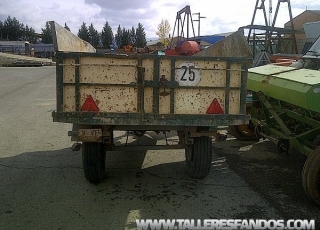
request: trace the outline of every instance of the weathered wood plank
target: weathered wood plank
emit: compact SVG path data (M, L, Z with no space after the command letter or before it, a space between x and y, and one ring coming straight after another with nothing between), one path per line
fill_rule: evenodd
M208 48L200 52L195 54L194 56L209 57L252 57L252 54L249 46L243 34L244 34L243 29L239 29L238 31L234 33L222 40L217 42Z
M48 22L50 23L53 41L55 51L72 52L85 52L96 53L96 49L89 43L81 39L55 22L53 21Z

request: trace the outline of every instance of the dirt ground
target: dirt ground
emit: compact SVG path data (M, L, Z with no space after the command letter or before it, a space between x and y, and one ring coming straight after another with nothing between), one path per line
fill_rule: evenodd
M320 209L317 205L308 199L301 184L302 176L302 171L306 157L299 153L283 154L279 154L276 145L272 142L268 140L252 141L238 141L231 137L227 142L219 142L213 145L216 153L220 156L224 156L230 168L245 180L252 189L260 194L263 198L267 200L287 219L291 218L302 219L316 219L319 224Z

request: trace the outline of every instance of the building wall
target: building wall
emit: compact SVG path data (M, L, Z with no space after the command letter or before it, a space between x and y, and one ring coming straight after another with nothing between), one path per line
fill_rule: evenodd
M306 23L320 21L320 11L320 10L316 12L319 12L319 13L316 13L310 10L307 10L302 13L294 18L293 19L293 23L295 30L299 30L304 31L303 25ZM301 34L296 34L296 39L305 39L305 34L303 33ZM291 24L290 21L286 23L285 23L284 27L287 28L291 28Z
M26 44L30 44L27 42L27 43L24 41L0 41L0 52L10 53L17 54L25 54L26 48Z

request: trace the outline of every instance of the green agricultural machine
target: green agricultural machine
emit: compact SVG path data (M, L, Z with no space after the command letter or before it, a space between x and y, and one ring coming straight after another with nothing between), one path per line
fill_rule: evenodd
M320 70L320 39L318 39L302 59L290 66L279 66L270 64L249 69L247 87L252 96L247 104L247 112L252 116L249 125L231 126L229 131L239 140L254 140L262 137L270 140L276 143L279 152L291 152L294 150L300 152L308 157L305 163L302 173L302 183L305 191L308 197L315 202L320 205Z

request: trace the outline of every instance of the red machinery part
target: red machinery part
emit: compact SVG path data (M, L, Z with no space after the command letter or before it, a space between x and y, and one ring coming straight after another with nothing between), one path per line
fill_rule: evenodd
M182 45L174 48L176 49L168 49L165 51L166 55L171 56L190 56L195 54L199 52L200 50L199 44L195 41L185 41L181 44Z
M187 56L191 55L190 56L195 54L200 51L200 49L198 43L194 41L186 41L184 42L183 42L181 46L180 45L179 50L182 55L187 55Z

